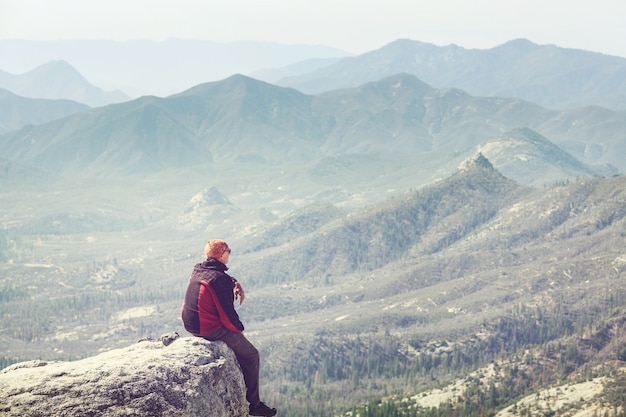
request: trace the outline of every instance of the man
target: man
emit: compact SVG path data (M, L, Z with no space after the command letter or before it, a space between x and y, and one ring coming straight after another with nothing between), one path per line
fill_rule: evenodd
M243 334L244 327L234 307L234 299L239 299L241 305L244 301L245 295L241 285L226 273L231 250L224 240L209 240L205 247L206 261L196 264L189 280L182 310L182 319L186 330L195 336L204 338L211 341L220 340L224 341L234 352L242 370L247 390L246 398L249 403L249 414L253 416L274 416L277 411L260 401L259 388L259 352Z

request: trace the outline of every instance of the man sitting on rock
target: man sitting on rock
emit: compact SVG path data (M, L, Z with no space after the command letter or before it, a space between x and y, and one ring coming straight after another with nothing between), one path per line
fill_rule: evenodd
M186 330L195 336L204 338L211 341L222 340L233 350L241 367L247 390L246 398L249 403L249 414L253 416L274 416L277 412L275 408L270 408L260 400L259 389L259 352L252 343L247 340L243 333L244 327L234 307L235 298L243 303L245 297L243 289L237 280L226 274L231 248L222 240L209 240L205 248L205 254L207 258L204 262L196 264L189 280L182 310L182 319Z

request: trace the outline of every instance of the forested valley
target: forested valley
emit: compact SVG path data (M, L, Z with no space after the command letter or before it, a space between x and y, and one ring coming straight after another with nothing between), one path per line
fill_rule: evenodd
M244 284L249 298L238 309L261 352L263 390L283 416L427 416L564 415L589 403L604 416L624 416L623 366L626 361L626 311L623 244L626 234L623 177L582 179L537 190L522 187L501 176L488 162L479 157L473 165L438 183L352 212L317 204L271 223L268 227L231 244L242 252L232 271ZM5 278L0 289L1 342L6 347L0 355L0 366L31 359L72 360L175 330L185 336L178 314L190 267L199 258L176 242L152 240L146 248L131 241L117 249L100 253L102 245L120 244L118 232L99 234L100 244L89 245L95 230L85 230L83 221L72 231L70 222L64 232L43 234L4 229L1 241ZM592 383L602 385L601 394L578 394L577 387ZM65 254L93 249L91 262ZM579 396L556 409L555 401L570 392ZM547 394L549 389L561 390L562 394ZM134 233L147 233L140 226Z

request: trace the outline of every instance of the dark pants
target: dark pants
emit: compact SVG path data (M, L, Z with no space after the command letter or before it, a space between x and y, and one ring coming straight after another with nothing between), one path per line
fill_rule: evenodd
M245 337L243 333L239 333L233 332L225 328L222 328L214 332L200 336L211 341L220 340L225 342L234 352L241 368L246 386L247 390L246 400L253 406L260 404L259 385L259 364L260 366L259 352L251 342Z

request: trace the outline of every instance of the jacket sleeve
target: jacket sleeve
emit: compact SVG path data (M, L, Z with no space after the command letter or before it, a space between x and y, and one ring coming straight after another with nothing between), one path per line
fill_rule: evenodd
M215 304L217 308L221 323L229 330L237 332L243 332L244 327L234 307L234 303L233 284L229 276L226 275L213 281L212 286Z

